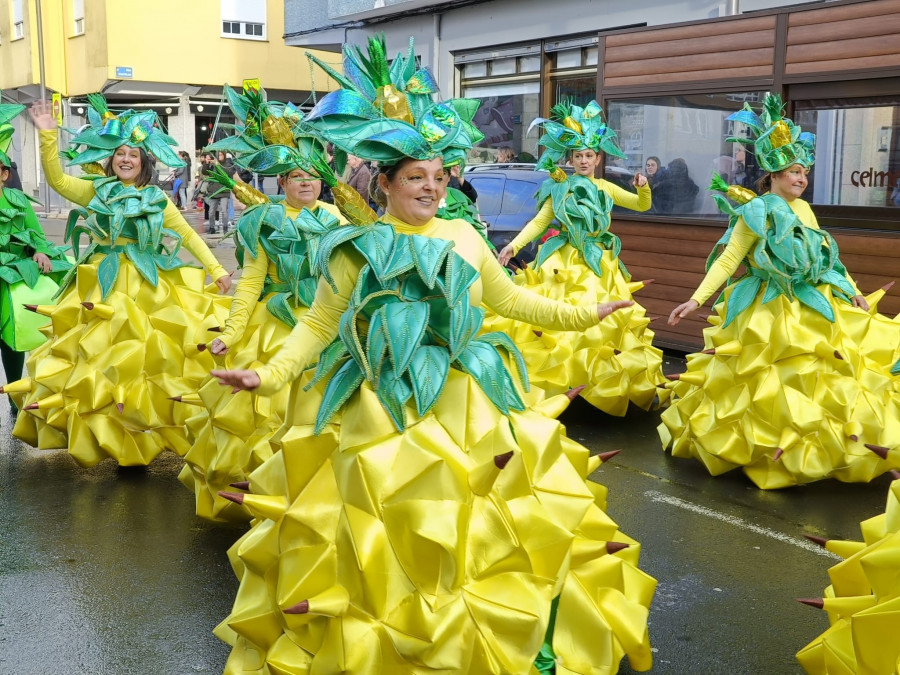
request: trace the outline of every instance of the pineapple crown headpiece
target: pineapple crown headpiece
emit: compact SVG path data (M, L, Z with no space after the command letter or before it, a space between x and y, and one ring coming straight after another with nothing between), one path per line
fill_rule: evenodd
M303 113L293 104L269 100L264 89L250 89L239 93L225 84L224 91L229 105L237 121L235 125L223 124L223 128L232 129L235 133L206 147L206 151L225 151L233 154L237 165L258 174L270 176L281 175L298 168L312 174L321 176L322 164L327 164L324 142L314 134L305 123Z
M764 98L762 110L758 116L746 102L743 109L731 115L726 119L745 123L751 131L751 138L729 137L728 141L740 143L747 146L752 146L758 164L765 172L774 173L796 164L809 168L815 163L815 134L804 132L789 119L782 116L783 104L781 96L769 94Z
M434 100L439 88L428 68L418 68L412 38L407 55L400 54L389 64L386 54L385 37L381 35L369 38L366 53L358 47L344 46L342 75L308 52L308 57L326 71L342 87L322 98L305 119L309 126L343 152L385 165L394 164L405 158L426 160L447 154L460 154L482 140L484 136L471 122L480 104L478 100L459 98L441 102Z
M129 109L117 114L110 111L104 96L96 93L87 95L88 103L87 112L89 125L73 137L70 143L71 151L66 156L71 156L70 165L80 165L103 161L113 155L116 149L123 145L141 149L153 155L157 160L170 167L181 167L186 165L169 146L176 146L177 142L160 128L158 115L152 111L140 111Z
M4 104L0 103L0 166L11 167L11 160L7 154L15 128L9 123L24 110L26 106L19 104Z
M616 134L603 120L603 111L600 105L593 100L583 107L574 105L569 98L551 107L551 118L536 118L529 127L529 131L535 126L542 126L544 133L537 144L545 149L538 161L536 169L551 171L570 152L588 149L598 153L602 151L615 157L625 157L615 142Z

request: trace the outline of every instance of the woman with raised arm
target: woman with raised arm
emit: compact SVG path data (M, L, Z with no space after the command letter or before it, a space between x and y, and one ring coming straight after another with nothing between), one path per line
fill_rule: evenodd
M885 290L863 297L841 263L834 238L820 228L808 203L802 199L814 159L815 138L782 116L781 97L767 96L760 116L747 107L728 118L748 125L754 137L740 141L753 145L759 166L767 172L757 189L761 195L715 178L712 187L740 204L736 209L716 194L720 209L731 217L729 228L712 253L706 276L692 298L673 309L668 321L673 326L708 300L719 287L728 282L704 333L705 350L688 358L688 372L673 376L674 404L663 413L659 431L664 444L675 456L698 458L714 476L739 467L761 488L779 488L831 477L850 482L867 481L900 464L886 453L900 442L895 420L900 419L900 401L889 369L900 351L900 324L876 313L876 303ZM743 263L746 272L735 282L729 280ZM882 449L885 459L866 448Z
M80 206L71 211L66 234L75 247L77 266L62 283L58 306L35 306L34 311L51 317L53 338L31 354L26 364L30 377L17 385L16 402L30 414L19 416L13 434L39 448L67 448L82 466L91 466L110 456L122 465L146 465L166 447L184 454L188 447L183 428L185 414L168 399L172 387L196 387L214 362L209 354L185 355L185 345L199 343L204 331L202 319L215 303L228 304L204 287L207 271L216 283L212 288L224 293L230 289L230 276L160 188L149 184L151 173L148 152L169 166L182 164L170 146L176 143L156 126L156 113L129 110L114 115L101 95L89 96L89 125L73 138L67 157L90 174L82 179L66 175L60 166L56 124L47 102L35 102L29 113L40 133L42 165L49 185L62 196ZM205 266L205 270L187 266L177 257L182 244ZM88 247L79 251L81 235L88 235Z
M604 152L615 157L624 156L615 144L615 133L604 123L601 107L593 100L584 108L565 102L553 107L551 118L534 121L546 131L538 143L545 148L536 169L551 172L538 193L539 212L499 254L499 262L504 265L528 243L540 237L555 219L559 232L540 245L535 263L514 275L515 283L547 297L574 305L631 298L645 283L634 281L618 257L622 243L609 229L613 204L641 212L651 208L651 192L646 178L638 172L633 179L636 195L602 179L593 178ZM631 402L647 410L661 392L656 386L663 382L661 351L652 346L653 332L649 330L644 308L637 304L601 324L579 333L558 332L541 327L514 322L488 315L487 326L508 333L524 353L535 399L560 393L571 387L586 385L580 396L602 411L623 416ZM557 164L565 158L571 161L575 174L569 176Z
M350 672L364 674L423 671L502 673L550 672L557 660L574 673L614 672L625 654L637 671L652 664L645 618L656 582L636 568L638 548L604 513L605 489L585 480L601 460L567 437L554 419L570 400L563 394L527 410L497 348L508 351L523 370L514 345L503 333L479 334L484 303L500 313L561 330L588 328L628 302L574 306L545 299L515 286L469 223L435 218L446 180L441 153L452 146L469 145L478 133L469 123L478 103L464 100L434 103L431 74L416 68L415 54L397 55L389 70L382 40L370 40L368 59L346 47L344 88L323 97L306 120L341 150L379 163L378 183L388 207L380 223L329 230L317 238L317 266L322 273L313 304L271 362L251 370L214 372L228 387L272 392L293 381L288 418L276 437L276 454L249 477L248 493L227 495L251 509L258 521L231 550L241 582L233 611L216 632L234 646L225 671L276 667L283 672ZM306 229L314 236L318 226L310 220ZM318 357L317 369L303 372Z

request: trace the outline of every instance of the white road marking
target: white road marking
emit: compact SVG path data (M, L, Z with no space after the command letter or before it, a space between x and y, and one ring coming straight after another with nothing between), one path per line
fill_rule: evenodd
M750 523L738 517L729 515L673 496L668 495L652 490L643 494L653 501L664 503L724 522L739 528L792 545L813 553L842 561L841 557L805 539L799 538L774 530Z

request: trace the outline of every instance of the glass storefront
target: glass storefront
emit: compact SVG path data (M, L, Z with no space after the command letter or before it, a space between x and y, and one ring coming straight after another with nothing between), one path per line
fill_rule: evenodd
M472 122L484 133L485 139L469 152L468 164L499 162L534 162L538 135L536 129L526 139L526 134L530 124L539 114L539 82L527 82L466 87L463 91L464 97L481 99L481 105Z
M707 189L714 173L718 173L729 183L751 187L761 175L752 155L741 144L727 142L728 137L746 134L745 125L725 120L728 116L742 107L745 101L754 103L763 99L765 92L697 94L608 101L606 110L608 123L617 133L619 146L625 154L624 160L607 156L605 178L629 190L635 173L640 172L648 176L653 192L653 206L651 212L669 215L712 216L720 213Z

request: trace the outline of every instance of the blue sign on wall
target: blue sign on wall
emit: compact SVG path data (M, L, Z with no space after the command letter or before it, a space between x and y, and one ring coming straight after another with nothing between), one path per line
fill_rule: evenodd
M133 76L133 71L132 67L121 67L117 66L115 72L116 78L125 79L131 79Z

